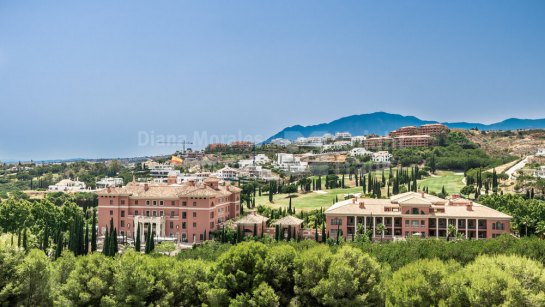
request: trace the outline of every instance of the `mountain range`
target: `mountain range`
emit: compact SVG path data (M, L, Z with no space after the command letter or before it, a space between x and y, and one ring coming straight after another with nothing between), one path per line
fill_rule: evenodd
M269 143L272 139L279 138L294 140L300 137L321 136L327 133L334 134L337 132L348 132L354 135L365 135L369 134L386 135L391 131L404 126L419 126L432 123L438 123L437 121L423 120L413 116L406 116L382 112L375 112L375 113L355 115L344 117L327 123L305 126L297 125L285 128L281 131L272 136L262 143ZM475 128L481 130L505 130L528 129L545 129L545 119L526 119L510 118L500 122L489 124L462 122L442 122L450 128L468 129Z

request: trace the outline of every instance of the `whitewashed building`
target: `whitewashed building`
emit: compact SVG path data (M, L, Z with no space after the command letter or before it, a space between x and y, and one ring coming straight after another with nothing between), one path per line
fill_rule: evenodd
M55 192L53 191L70 192L74 192L85 191L86 189L86 184L83 182L76 180L67 179L63 179L56 184L55 185L51 185L48 187L48 191Z
M373 152L368 150L367 149L358 147L359 148L353 148L349 153L350 156L372 156L373 154Z
M373 162L382 163L388 163L392 157L392 155L387 151L378 151L380 152L373 153L373 154L372 158Z
M123 186L124 183L123 178L115 177L105 177L96 182L96 187L99 188L115 187L119 187Z

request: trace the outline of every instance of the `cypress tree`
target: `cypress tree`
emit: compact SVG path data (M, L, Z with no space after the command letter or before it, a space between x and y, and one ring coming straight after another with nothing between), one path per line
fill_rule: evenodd
M137 230L137 232L135 240L135 250L136 252L140 252L141 248L141 234L140 223L138 223Z
M105 236L103 245L103 249L102 253L106 256L109 256L109 247L110 249L109 234L108 227L106 227Z
M63 235L59 228L57 233L56 244L55 253L55 257L53 258L57 259L61 256L63 248L63 238L62 240Z
M28 244L27 235L27 231L26 227L23 231L23 242L22 242L24 250L27 251L28 251Z
M291 214L292 206L292 198L290 194L289 198L288 213L289 214Z
M49 246L49 236L47 224L44 229L44 231L42 245L43 250L47 253L47 250Z
M288 232L287 241L291 241L292 234L291 229L291 225L288 225Z
M93 252L97 250L97 235L96 230L97 232L96 221L96 211L97 210L93 209L92 227L91 232L91 251Z
M17 233L18 239L18 245L17 245L19 249L21 246L21 242L22 238L21 234L21 230L19 227L18 231L18 235Z
M315 228L314 226L315 234L315 241L318 242L318 221L316 218L315 223Z
M84 254L87 254L89 250L89 236L88 238L89 227L87 223L85 230L85 239Z
M257 238L257 223L254 223L253 234L254 238Z
M325 243L326 241L326 234L325 225L325 221L322 221L322 243Z
M338 222L337 227L338 225L337 231L336 240L337 246L339 243L340 229L340 225Z

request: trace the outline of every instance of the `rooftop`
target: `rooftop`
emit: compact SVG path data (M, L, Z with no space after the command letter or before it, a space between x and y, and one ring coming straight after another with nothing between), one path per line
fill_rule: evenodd
M413 207L430 208L434 210L426 215L438 217L461 218L487 218L510 219L511 216L485 206L466 199L456 197L449 200L440 198L432 195L419 192L407 192L390 197L390 199L379 199L357 198L341 201L328 208L325 212L326 214L341 215L366 215L389 216L401 216L403 212L403 207Z

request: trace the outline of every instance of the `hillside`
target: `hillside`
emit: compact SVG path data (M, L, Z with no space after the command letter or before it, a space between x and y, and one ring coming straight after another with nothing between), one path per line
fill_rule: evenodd
M375 112L375 113L355 115L341 118L330 122L307 126L296 125L286 128L267 139L264 143L267 143L276 138L283 138L293 140L299 137L320 136L326 133L333 134L337 132L345 131L349 132L353 135L365 135L370 134L385 135L389 132L404 126L418 126L431 123L438 123L435 121L423 120L413 116L406 116L382 112ZM461 122L443 123L450 128L455 128L466 129L475 128L486 131L495 130L537 129L545 129L545 119L520 119L512 118L497 123L489 124Z

